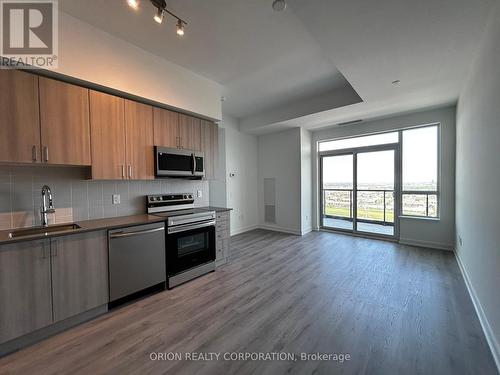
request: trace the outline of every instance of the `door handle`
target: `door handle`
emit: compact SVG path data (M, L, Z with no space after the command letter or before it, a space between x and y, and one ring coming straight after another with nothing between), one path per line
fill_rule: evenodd
M49 161L49 150L48 146L44 146L44 161L47 162Z

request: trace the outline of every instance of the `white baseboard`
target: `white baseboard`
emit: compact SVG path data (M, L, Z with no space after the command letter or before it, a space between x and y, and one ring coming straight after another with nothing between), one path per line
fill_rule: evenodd
M429 248L443 250L449 251L453 251L453 245L445 244L436 242L419 240L409 239L400 238L399 241L400 244L413 246Z
M250 226L241 228L238 228L231 230L231 236L232 236L244 233L249 231L254 230L259 228L259 225L254 225Z
M465 268L457 252L455 251L455 255L458 265L470 296L477 315L482 328L491 351L498 370L500 373L500 346L494 335L493 331L485 314L481 304L478 298L474 288L471 283Z
M260 225L260 229L268 230L273 231L291 234L298 235L302 235L301 231L297 230L290 229L276 226L264 225Z
M312 232L313 228L312 230L312 227L308 227L310 228L303 229L301 232L302 237L303 236L311 232Z

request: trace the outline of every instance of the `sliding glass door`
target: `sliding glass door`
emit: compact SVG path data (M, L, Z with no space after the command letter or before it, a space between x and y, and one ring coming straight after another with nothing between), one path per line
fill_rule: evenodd
M352 231L354 228L353 216L354 210L353 204L354 174L354 154L347 154L328 156L322 157L322 226L330 228Z
M395 150L391 150L364 152L357 153L357 159L356 200L356 228L358 232L382 235L393 236L395 232L394 228L395 188Z
M396 210L398 206L396 191L399 179L397 175L398 148L396 144L377 146L362 147L346 150L323 153L320 158L321 182L320 186L321 212L321 227L323 228L384 237L396 237L398 225Z

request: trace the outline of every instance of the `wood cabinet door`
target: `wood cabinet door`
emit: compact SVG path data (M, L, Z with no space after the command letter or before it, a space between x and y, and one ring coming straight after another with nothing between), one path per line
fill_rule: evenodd
M144 179L154 179L154 149L153 145L154 141L153 132L153 110L151 106L128 100L125 100L126 147L127 173L128 178L137 180Z
M0 344L47 326L52 323L51 279L50 268L50 249L48 240L22 242L0 246Z
M92 179L107 179L111 180L122 179L126 177L126 154L124 104L124 99L111 95L91 90L90 93L90 117L91 131L92 171Z
M69 317L82 313L91 309L108 303L108 263L107 236L105 231L99 231L61 237L51 239L52 284L53 302L54 322L60 321Z
M208 180L215 180L217 170L219 153L218 146L218 125L212 122L203 120L201 121L202 145L202 150L205 156L205 178Z
M153 110L154 134L154 146L160 146L174 148L180 147L179 140L180 142L179 133L179 113L171 111L160 108L154 107Z
M25 163L40 162L40 130L39 113L38 90L38 77L35 75L15 70L7 69L0 69L0 143L0 162L12 162Z
M197 118L183 114L179 114L179 131L181 148L189 150L201 151L201 120Z
M89 107L89 90L78 86L46 78L40 76L39 82L41 133L42 154L44 162L49 164L78 165L91 166Z

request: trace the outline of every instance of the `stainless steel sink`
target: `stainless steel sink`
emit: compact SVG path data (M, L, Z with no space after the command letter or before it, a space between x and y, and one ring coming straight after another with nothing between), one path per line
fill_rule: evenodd
M9 235L10 238L17 238L22 237L39 235L43 235L47 236L51 233L58 233L71 231L82 228L78 225L73 223L69 223L71 224L56 225L44 227L36 227L16 230L12 231Z

